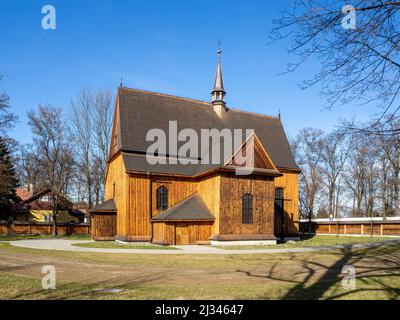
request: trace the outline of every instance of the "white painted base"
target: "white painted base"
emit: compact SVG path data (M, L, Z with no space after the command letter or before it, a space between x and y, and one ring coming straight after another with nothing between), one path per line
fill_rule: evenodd
M133 245L131 246L138 245L148 245L146 244L150 245L150 242L130 242L119 240L115 240L116 243L123 245Z
M360 234L339 234L339 237L371 237L371 234L368 234L366 233L362 235ZM373 237L384 238L400 238L400 236L396 235L387 235L373 234ZM317 233L313 233L310 235L319 236L338 236L337 234L333 233L330 234L326 233L321 233L315 234ZM308 233L303 234L306 235L308 235Z
M211 245L214 246L244 246L263 245L276 245L278 241L274 240L259 240L239 241L219 241L211 240Z

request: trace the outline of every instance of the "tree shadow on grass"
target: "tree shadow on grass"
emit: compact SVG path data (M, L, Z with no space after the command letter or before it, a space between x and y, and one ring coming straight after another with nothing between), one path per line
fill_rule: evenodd
M373 248L363 249L354 249L352 245L348 245L346 248L329 253L336 257L334 263L315 261L315 257L318 253L314 254L313 259L309 258L302 258L302 255L292 255L290 258L291 262L298 264L299 270L289 275L282 274L281 268L286 268L278 262L269 267L267 274L255 274L248 271L236 270L245 274L250 277L257 277L285 283L290 285L290 289L282 296L282 299L293 300L306 300L350 298L354 295L380 293L387 299L400 299L400 291L398 284L400 277L400 246L396 245L386 246L378 246ZM340 284L345 274L342 273L343 267L347 265L355 266L357 286L356 289L343 289ZM386 277L391 277L389 281L385 281Z
M39 299L54 300L67 300L82 299L86 300L105 299L111 299L120 294L133 293L137 291L139 287L147 283L150 283L161 279L161 276L157 275L149 275L147 276L135 277L135 279L129 279L129 282L125 277L111 278L100 282L92 283L66 282L57 283L56 289L52 290L43 290L41 287L35 290L30 290L23 292L19 292L14 295L9 297L9 299L14 300L26 299L33 300ZM39 279L38 286L41 286Z

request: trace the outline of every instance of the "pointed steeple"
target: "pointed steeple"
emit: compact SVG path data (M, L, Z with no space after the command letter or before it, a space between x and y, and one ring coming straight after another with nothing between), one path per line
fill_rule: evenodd
M211 94L212 94L212 105L214 109L220 117L222 117L226 110L224 98L226 94L224 87L222 74L221 59L221 54L222 52L220 48L218 50L218 62L215 80L213 90Z
M225 95L226 93L224 89L222 73L221 62L221 49L218 49L218 62L216 76L214 84L213 92L211 93L222 93Z

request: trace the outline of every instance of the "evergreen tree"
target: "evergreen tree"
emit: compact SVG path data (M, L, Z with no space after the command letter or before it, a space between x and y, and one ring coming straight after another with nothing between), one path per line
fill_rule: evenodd
M18 198L16 194L16 189L18 186L18 181L16 177L16 174L6 142L4 138L0 136L0 212L1 212L10 207L14 203L18 202Z

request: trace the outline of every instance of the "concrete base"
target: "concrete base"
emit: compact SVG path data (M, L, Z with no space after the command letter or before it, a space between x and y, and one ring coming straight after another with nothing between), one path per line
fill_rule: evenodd
M299 241L301 240L300 236L296 237L286 237L285 236L284 241Z
M211 240L211 245L214 246L247 246L266 245L276 245L278 241L274 240L251 240L245 241L247 240L233 241L219 241Z

